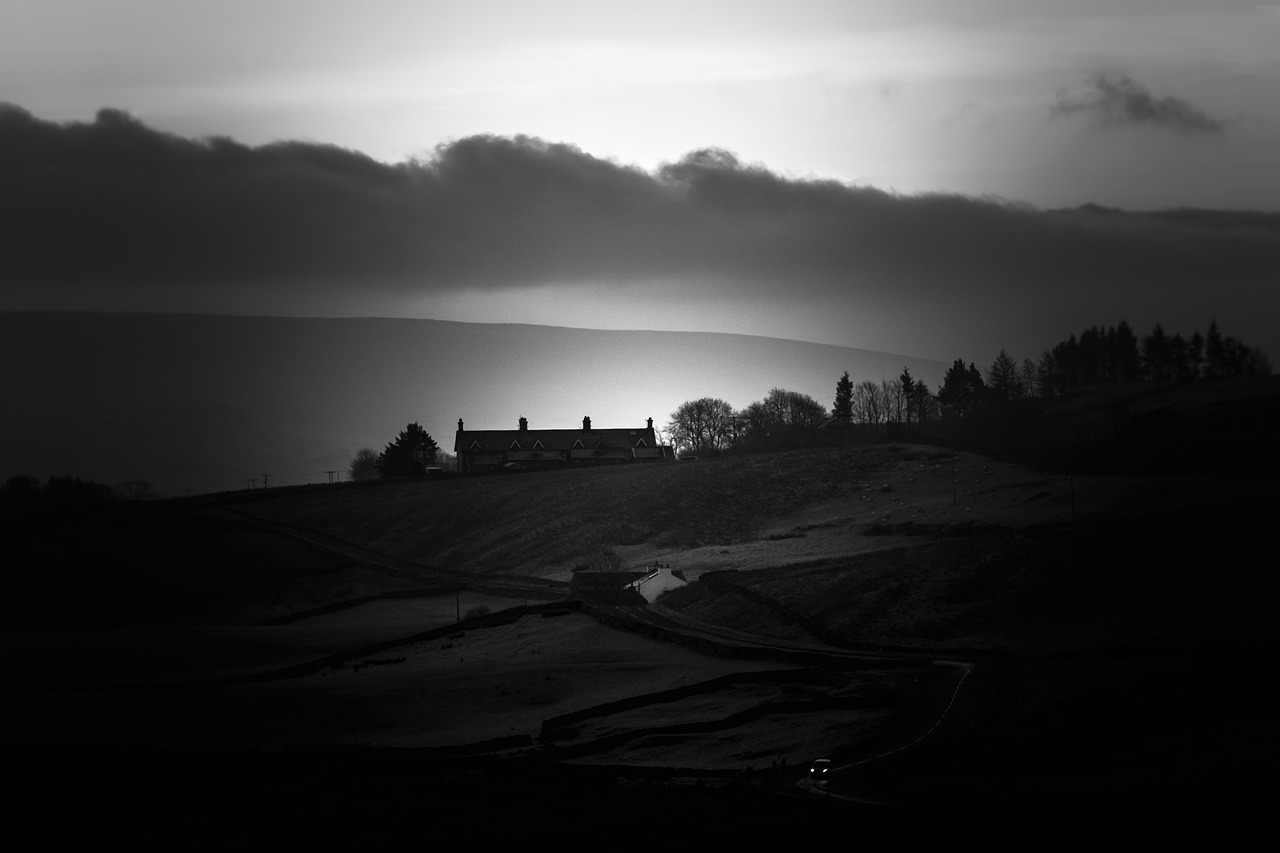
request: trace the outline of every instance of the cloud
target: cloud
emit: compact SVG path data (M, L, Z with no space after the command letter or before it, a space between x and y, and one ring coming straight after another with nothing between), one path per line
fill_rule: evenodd
M1050 109L1051 116L1058 117L1082 114L1108 125L1137 125L1155 127L1188 134L1216 134L1224 131L1224 124L1183 99L1172 97L1156 97L1145 87L1125 76L1114 77L1101 74L1090 79L1090 90L1079 96L1060 91Z
M1280 268L1280 214L1040 211L999 199L937 194L907 196L833 181L791 179L717 149L696 150L651 172L590 156L572 145L526 137L474 136L443 144L422 159L391 166L334 146L295 142L250 147L225 138L190 139L159 132L118 111L103 110L92 123L54 124L11 106L0 108L0 239L6 280L49 296L86 288L117 294L142 285L173 298L150 303L172 309L187 290L221 288L269 295L275 313L312 313L327 294L359 292L372 305L377 300L582 284L601 297L658 282L676 282L680 296L701 305L720 299L735 305L854 306L865 316L892 306L899 316L877 322L912 326L913 318L982 315L985 323L1010 326L1035 313L1042 325L1087 322L1141 321L1153 304L1182 305L1200 327L1225 304L1250 306L1247 317L1274 315L1274 270Z

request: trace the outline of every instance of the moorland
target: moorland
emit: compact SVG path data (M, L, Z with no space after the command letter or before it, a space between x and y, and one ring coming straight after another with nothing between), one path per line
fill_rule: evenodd
M192 842L550 839L563 846L767 842L837 843L970 838L1038 844L1117 832L1139 838L1242 838L1268 814L1275 741L1267 703L1277 612L1269 536L1275 516L1275 383L1262 380L1228 399L1143 398L1166 431L1147 420L1142 465L1063 470L973 447L922 442L910 433L829 447L656 464L239 491L177 500L134 502L6 519L4 738L24 818L58 832ZM572 576L605 565L634 571L669 565L689 583L646 606L619 607L573 595ZM853 768L818 797L802 783L809 760L825 754Z

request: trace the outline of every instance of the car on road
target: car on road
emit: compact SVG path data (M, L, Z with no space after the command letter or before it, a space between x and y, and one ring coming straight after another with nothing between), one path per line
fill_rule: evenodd
M826 787L828 782L828 777L831 767L831 760L827 758L818 758L813 761L810 768L810 778L817 787Z

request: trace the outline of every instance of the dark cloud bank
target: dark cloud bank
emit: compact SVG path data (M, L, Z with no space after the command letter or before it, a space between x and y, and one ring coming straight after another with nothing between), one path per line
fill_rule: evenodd
M1249 316L1275 308L1275 271L1280 268L1280 213L1208 211L1126 212L1089 207L1044 212L1001 200L941 194L905 196L830 181L789 179L712 149L694 152L651 173L590 156L572 146L523 137L476 136L441 145L428 158L391 166L334 146L289 142L251 148L224 138L192 140L156 131L119 111L103 109L92 123L57 124L38 119L18 107L0 105L0 222L7 280L49 295L63 288L142 284L177 293L187 286L259 288L302 303L315 295L357 285L367 292L398 295L581 282L604 288L664 279L687 281L692 292L773 301L897 300L924 309L930 304L1057 312L1063 305L1097 305L1092 321L1103 325L1125 317L1142 326L1141 307L1191 305L1198 328L1235 303L1251 305ZM1099 84L1096 94L1059 102L1059 111L1092 110L1210 130L1213 125L1184 104L1152 98L1115 81ZM1228 330L1264 346L1255 330L1228 323Z

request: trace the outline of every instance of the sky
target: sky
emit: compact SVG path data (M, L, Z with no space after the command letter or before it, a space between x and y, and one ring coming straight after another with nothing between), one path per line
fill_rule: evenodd
M1216 320L1224 332L1279 357L1280 175L1280 3L1133 0L869 2L459 2L287 0L5 0L0 9L0 224L7 270L0 310L68 308L314 316L377 316L607 328L734 332L989 364L1001 347L1021 361L1088 327L1118 323L1191 335Z

